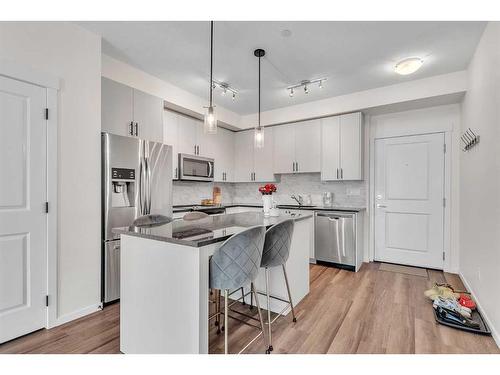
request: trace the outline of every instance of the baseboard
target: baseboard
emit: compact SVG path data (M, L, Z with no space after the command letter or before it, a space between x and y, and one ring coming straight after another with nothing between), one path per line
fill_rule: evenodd
M492 333L492 336L495 342L500 349L500 336L498 332L495 327L494 327L485 310L482 308L481 303L471 286L470 284L465 277L460 271L458 274L463 283L466 288L471 294L476 303L477 307L477 308L480 312L483 318L486 322Z
M55 321L51 323L48 328L52 328L69 322L80 318L98 311L102 308L100 302L83 308L67 314L57 317Z

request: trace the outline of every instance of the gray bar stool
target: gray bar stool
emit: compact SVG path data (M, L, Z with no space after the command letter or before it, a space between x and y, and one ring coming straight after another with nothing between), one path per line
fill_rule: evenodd
M265 236L265 240L261 263L261 268L265 268L265 276L267 303L268 327L268 339L269 345L266 352L269 353L273 350L272 341L272 336L270 302L270 297L290 304L293 319L293 323L297 321L294 310L285 265L289 256L290 246L294 228L294 220L288 219L277 224L268 229ZM288 295L288 301L270 295L269 284L269 268L282 266L283 272ZM280 316L278 315L275 320Z
M253 285L253 280L257 277L262 258L262 254L266 231L264 226L252 227L234 235L227 240L215 251L210 260L210 275L209 288L224 291L225 308L224 313L225 354L228 354L228 296L230 290L237 290L250 283L252 292L255 296L255 289ZM265 329L259 304L256 302L262 334L265 336Z

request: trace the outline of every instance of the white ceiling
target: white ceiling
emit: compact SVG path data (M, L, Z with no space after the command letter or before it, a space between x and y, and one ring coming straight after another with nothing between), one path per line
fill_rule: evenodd
M252 54L255 48L266 49L266 55L262 62L262 110L268 110L368 89L465 69L469 63L486 23L481 22L299 22L216 22L214 28L214 79L228 83L240 92L234 103L229 95L223 97L218 90L214 97L215 103L242 115L257 112L257 58ZM184 89L196 95L208 98L209 62L209 22L170 22L82 22L78 24L103 36L103 52ZM400 76L393 72L393 66L399 60L409 56L419 56L425 60L423 67L415 74L408 76ZM329 77L323 88L312 87L308 95L298 91L292 99L285 88L302 80L323 77ZM291 37L282 37L282 30L291 30Z

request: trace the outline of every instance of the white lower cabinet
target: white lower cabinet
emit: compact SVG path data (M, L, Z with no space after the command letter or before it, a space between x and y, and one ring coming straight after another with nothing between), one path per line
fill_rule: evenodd
M362 113L358 112L349 114L321 119L321 180L363 180L363 130Z
M264 148L254 148L254 130L248 130L235 133L234 152L234 182L270 182L275 181L273 170L273 128L265 128L265 135Z

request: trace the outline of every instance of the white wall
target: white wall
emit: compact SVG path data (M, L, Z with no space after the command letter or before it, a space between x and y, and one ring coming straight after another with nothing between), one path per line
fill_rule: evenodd
M178 87L113 58L104 54L102 56L102 76L132 87L163 99L183 108L202 114L204 113L204 107L207 106L208 96L208 88L206 98L202 98L192 94ZM238 127L240 120L239 115L222 107L218 106L217 111L218 120L231 125Z
M61 84L58 99L58 188L59 192L58 207L58 323L96 309L100 296L100 95L101 42L99 37L71 23L53 22L0 22L0 60L6 60L60 78Z
M459 221L460 205L459 198L460 170L459 166L460 162L459 138L460 130L460 107L457 103L452 105L440 106L402 112L373 116L368 119L370 130L370 181L374 181L374 139L379 138L439 132L444 132L448 137L448 147L446 156L450 162L445 167L445 173L450 181L445 193L449 210L446 217L448 225L445 231L445 242L448 246L444 269L449 272L458 272L459 258ZM370 243L370 253L374 255L373 236L373 217L370 223L372 236ZM370 184L370 201L373 202L374 193L373 184Z
M483 312L488 318L490 325L495 331L496 342L500 345L500 220L500 72L500 22L491 22L487 25L468 70L468 81L469 89L462 103L462 111L463 131L469 127L480 136L480 143L470 151L461 153L461 182L460 201L461 206L460 225L460 272L463 279L478 300Z
M318 117L329 116L347 112L352 112L399 103L403 103L430 98L437 98L443 96L465 92L467 87L466 72L461 71L392 85L348 94L297 105L291 105L286 107L263 112L260 117L263 125L283 123ZM251 128L256 122L256 114L242 116L239 124L239 128Z

